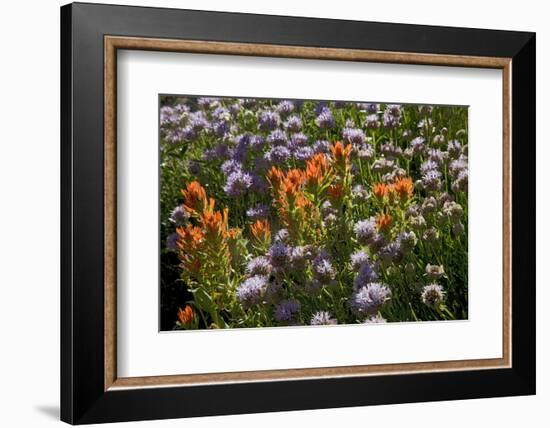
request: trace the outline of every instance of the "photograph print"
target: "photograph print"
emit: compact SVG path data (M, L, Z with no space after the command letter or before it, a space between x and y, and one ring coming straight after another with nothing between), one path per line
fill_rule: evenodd
M339 325L462 320L468 319L468 107L369 102L213 97L169 94L159 96L160 268L160 331L180 330Z

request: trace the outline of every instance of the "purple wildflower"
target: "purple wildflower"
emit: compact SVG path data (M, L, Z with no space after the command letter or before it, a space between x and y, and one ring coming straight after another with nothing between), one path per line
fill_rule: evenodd
M402 153L402 149L399 147L391 143L385 143L381 145L380 150L381 154L387 159L392 160L399 157Z
M284 229L280 229L275 235L274 240L276 243L286 243L289 237L289 233L287 229L283 228Z
M373 241L377 233L376 223L372 218L367 220L363 220L356 223L354 227L354 231L356 235L358 242L362 244L368 244Z
M292 135L291 140L291 144L290 142L289 148L294 149L301 147L307 144L308 138L305 134L304 134L300 132Z
M368 200L370 196L369 192L363 185L359 184L356 185L352 187L352 197L357 200L363 202L367 201Z
M417 240L416 234L412 231L403 231L398 235L396 240L401 251L405 252L405 253L410 251L416 246Z
M387 104L386 107L385 111L395 117L401 117L402 114L401 105L397 104Z
M423 215L427 215L434 212L437 208L437 200L432 196L428 196L423 202L421 207L422 213Z
M314 151L311 147L307 146L305 147L300 147L295 151L294 156L296 160L301 161L306 161L314 156Z
M381 262L382 263L387 266L394 262L399 262L403 256L402 249L399 242L398 241L394 242L391 242L380 249L378 256Z
M211 97L200 97L197 99L197 103L201 108L208 109L218 105L219 101L219 98Z
M468 172L465 168L458 173L458 176L454 182L453 180L451 187L454 192L464 191L465 193L468 189Z
M370 283L375 282L378 278L378 276L374 269L373 265L369 261L362 263L360 267L357 275L354 281L354 285L353 287L356 291L369 284Z
M451 221L456 222L462 218L464 211L461 205L453 201L449 201L444 203L442 211L445 216L451 220Z
M422 137L417 137L410 141L410 146L412 153L412 155L417 156L421 155L424 153L425 149L425 139Z
M231 120L231 115L228 109L224 108L226 107L218 106L212 113L212 118L213 118L220 121L225 121L227 122Z
M239 171L235 171L228 176L226 184L224 186L224 190L229 196L234 197L243 195L252 185L252 176L245 172Z
M246 270L246 274L250 276L261 275L267 276L271 273L272 267L268 258L264 256L259 256L247 262Z
M286 145L288 140L286 135L283 131L279 129L275 129L268 135L267 140L268 144L275 146L282 145Z
M236 146L233 152L233 159L243 163L247 156L250 140L250 135L246 134L242 134L234 137L234 142Z
M306 248L302 246L298 246L290 249L290 264L293 270L300 271L304 270L306 266L307 260Z
M330 144L328 141L324 140L317 140L313 145L313 149L315 153L328 153L330 149Z
M344 128L342 136L343 136L343 140L347 143L349 143L355 146L359 146L363 144L365 142L365 138L366 138L364 133L361 129L353 128Z
M276 306L274 314L275 319L279 322L285 322L292 321L300 310L300 304L297 300L291 299L289 300L283 300Z
M286 115L291 113L293 112L295 107L293 102L288 100L282 100L277 104L276 108L278 112L282 115Z
M217 137L221 138L228 134L230 129L230 125L228 122L222 121L212 122L211 127L212 131Z
M428 161L423 162L420 167L421 173L424 174L432 170L437 170L439 166L437 163L431 160L426 160Z
M173 209L170 216L170 221L178 226L181 226L189 217L189 213L183 208L184 207L180 205Z
M380 105L375 103L362 103L359 107L364 109L369 113L376 113L379 111L380 107Z
M313 261L312 265L314 278L322 284L328 284L334 280L336 273L334 268L330 260L327 255L323 254L319 254Z
M252 135L249 137L249 141L248 143L249 147L255 150L259 150L263 149L265 145L265 141L264 138L258 135Z
M167 236L166 242L166 246L167 250L172 251L177 251L178 249L177 243L178 241L178 234L176 233L172 233Z
M428 306L433 307L437 307L444 300L445 294L442 286L436 283L432 283L423 287L421 294L421 298L422 302Z
M291 132L298 132L302 127L302 122L299 116L295 115L291 115L285 123L284 125L287 130Z
M251 219L252 220L267 218L269 214L269 208L267 205L259 203L249 208L246 212L247 217Z
M280 123L280 118L279 114L273 111L266 110L261 112L259 117L258 124L259 128L264 131L274 130Z
M242 170L242 164L233 159L231 159L226 161L221 165L221 169L222 171L226 176L231 174Z
M391 298L391 292L387 285L380 283L374 282L366 285L357 290L351 297L349 303L353 312L360 316L366 316L374 314L383 305Z
M331 314L329 312L325 311L319 311L314 314L313 315L310 322L310 325L334 325L338 323L336 319L332 318Z
M384 112L383 117L383 121L384 127L389 129L397 127L399 124L399 118L392 115L387 112Z
M365 126L369 129L377 129L380 127L380 123L379 118L377 114L371 114L366 117L366 119Z
M468 159L464 155L460 155L459 158L454 160L450 162L449 167L449 171L450 175L454 178L458 177L458 174L463 170L467 170L468 164Z
M423 241L428 244L434 244L439 238L439 232L435 227L431 227L427 229L426 229L422 236Z
M357 147L354 147L355 152L358 158L364 160L371 160L374 156L374 150L370 145L365 143Z
M431 191L439 190L441 186L441 179L440 181L441 173L436 170L429 170L423 174L422 179L422 183L425 189Z
M315 122L319 128L324 129L329 129L334 127L335 125L335 121L331 111L329 107L324 107L320 112L315 120Z
M353 270L357 272L358 272L362 265L370 261L368 254L365 251L359 250L351 254L350 259L351 257L351 265Z
M289 260L290 254L288 246L281 242L277 242L269 248L268 255L270 259L271 263L274 267L279 268L285 267Z
M425 272L428 277L433 280L438 279L445 275L444 266L442 265L435 265L427 264L425 268Z
M237 298L242 305L247 309L257 304L261 303L263 294L265 290L267 283L267 276L256 275L246 279L237 287L236 294Z
M229 111L232 116L237 116L238 114L242 109L242 105L238 103L234 103L229 107Z
M290 158L291 154L290 150L284 146L277 146L266 152L264 156L266 160L274 164L282 163L286 161Z
M178 113L179 114L184 115L184 114L189 112L190 111L190 107L187 104L183 103L179 103L174 106L174 111Z
M461 144L458 140L452 140L448 142L447 148L447 152L448 152L450 157L455 159L459 157L462 149Z
M378 158L380 159L376 159L372 165L372 168L373 172L379 173L384 174L382 173L387 173L392 171L395 165L395 164L394 160L387 159L383 158Z
M443 152L439 149L432 148L427 151L427 153L429 160L434 162L441 166L444 162L446 158L446 153Z
M181 115L176 112L172 107L168 106L163 106L160 110L160 124L163 126L170 125L174 125L180 122Z
M189 114L188 121L188 125L193 131L197 133L209 127L209 123L204 112L202 111L196 111L198 112L193 112Z
M264 175L260 175L253 173L251 175L252 179L252 183L250 189L258 193L263 193L267 192L269 187L266 179Z
M202 158L206 161L212 161L220 159L228 159L231 155L231 151L228 146L224 143L220 143L213 148L204 151Z
M380 315L379 314L375 314L364 320L363 324L372 324L385 323L388 321Z

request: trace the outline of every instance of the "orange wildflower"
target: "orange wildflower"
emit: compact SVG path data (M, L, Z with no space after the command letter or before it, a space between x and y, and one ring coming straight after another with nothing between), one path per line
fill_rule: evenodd
M297 197L296 202L296 207L301 210L305 212L306 209L310 209L313 205L311 201L308 199L302 194L301 194Z
M227 237L232 240L234 240L238 239L241 235L241 229L237 228L232 228L227 231Z
M176 229L176 231L178 238L177 244L179 249L179 257L184 269L191 273L195 274L199 272L201 267L200 252L199 250L202 248L204 240L204 232L198 227L188 224L187 227L180 227Z
M258 220L250 226L251 232L254 237L255 238L260 241L269 241L271 238L271 234L270 227L268 221L264 219L265 220Z
M289 171L288 171L286 175L285 181L290 182L296 185L296 186L300 186L304 181L304 173L302 170L298 169L293 169Z
M306 169L305 178L308 185L319 185L326 176L329 170L329 166L326 155L322 153L317 154L306 162Z
M187 185L186 190L182 189L181 192L184 198L184 202L183 206L188 212L193 213L202 211L207 202L206 194L205 190L202 186L198 181L193 181Z
M335 144L330 147L331 152L333 157L334 164L338 170L343 170L349 168L350 166L349 158L352 148L351 144L344 146L341 142L337 141Z
M403 177L395 181L393 185L393 189L397 194L400 198L404 200L412 197L414 188L412 180L410 177Z
M304 181L304 176L303 171L298 169L294 169L287 172L286 176L283 180L281 190L287 197L295 197Z
M380 199L387 195L390 189L389 186L384 183L374 183L372 191L374 196Z
M335 144L330 147L333 157L336 161L338 161L349 157L352 148L351 144L349 144L345 146L339 141L338 140Z
M186 309L178 308L178 312L177 315L179 320L181 324L188 325L194 322L195 314L193 310L190 305L186 305L185 308Z
M341 200L343 198L344 194L344 188L343 186L340 182L339 184L335 184L330 186L328 189L328 195L331 202L337 202Z
M389 227L390 223L391 225L392 217L388 214L382 213L377 216L377 226L379 230L384 230Z
M267 176L267 178L275 192L279 192L278 191L284 178L284 174L278 167L272 166L272 168L268 171Z
M207 239L218 238L225 238L227 230L228 210L226 207L223 212L217 211L205 211L201 216L200 220L205 229Z
M195 246L201 243L204 237L203 231L198 227L188 224L187 227L177 227L176 232L179 238L178 243L181 245L190 245Z

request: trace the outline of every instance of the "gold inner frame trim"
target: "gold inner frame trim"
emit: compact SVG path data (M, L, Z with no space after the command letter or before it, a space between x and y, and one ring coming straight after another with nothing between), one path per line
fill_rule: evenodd
M318 378L358 377L362 376L506 368L511 367L511 330L512 326L511 311L511 209L511 187L512 183L511 156L511 58L506 58L413 53L261 44L105 36L104 41L104 390L151 387L186 386L209 384L292 380ZM271 57L427 65L502 69L503 87L503 255L503 320L502 327L503 341L502 358L411 363L272 370L119 378L117 374L116 359L116 247L116 192L117 186L116 153L116 125L117 49Z

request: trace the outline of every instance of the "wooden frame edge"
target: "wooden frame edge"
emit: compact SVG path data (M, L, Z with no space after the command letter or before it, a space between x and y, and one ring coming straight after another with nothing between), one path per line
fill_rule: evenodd
M391 375L415 373L510 368L512 360L511 349L512 334L511 285L511 185L512 181L511 160L511 83L512 75L511 58L429 54L364 50L242 43L111 36L106 35L104 41L104 256L104 390L152 387L187 386L210 384L292 380L318 378L357 377L379 375ZM414 363L255 371L121 378L116 377L116 355L116 55L117 49L145 50L211 54L239 55L369 62L469 67L502 69L503 75L503 354L503 358Z
M105 36L105 43L116 49L147 50L209 54L216 54L270 57L278 57L302 59L314 59L348 61L361 61L389 63L429 65L439 65L488 68L503 68L509 63L509 58L432 54L354 49L313 47L285 45L261 44L188 40L182 40L151 38L111 36Z
M418 373L458 371L464 371L473 369L497 369L507 367L503 357L498 359L470 360L435 362L388 364L314 368L304 369L288 369L236 372L214 373L179 375L155 376L118 378L108 389L111 390L130 389L144 387L195 386L202 385L232 383L244 383L268 381L289 381L306 379L341 378L374 376L379 375L397 375Z
M104 175L104 389L107 390L116 380L117 367L116 356L116 221L116 178L117 174L116 151L116 47L105 39L104 48Z
M502 69L503 93L503 157L502 155L503 163L503 213L502 217L503 225L503 329L503 359L505 360L507 369L512 367L512 209L512 177L513 173L512 168L512 61L510 58Z

